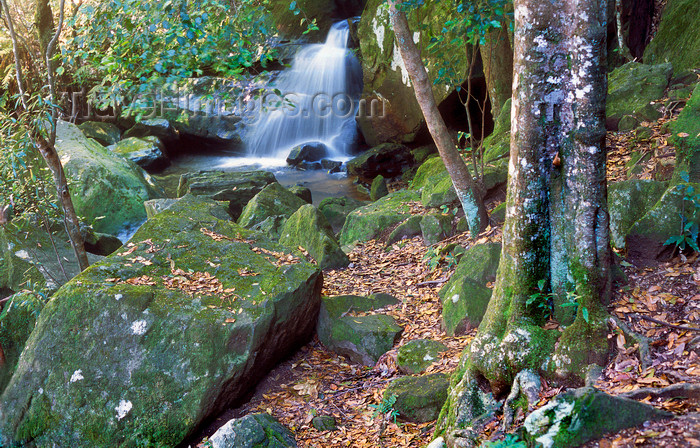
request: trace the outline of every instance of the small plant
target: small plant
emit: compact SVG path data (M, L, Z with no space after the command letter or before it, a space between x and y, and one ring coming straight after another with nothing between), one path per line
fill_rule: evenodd
M439 253L439 249L434 247L430 247L426 252L423 257L423 261L427 264L431 271L433 271L438 268L443 257Z
M675 188L684 195L682 205L682 209L679 215L681 219L681 226L679 234L670 237L664 244L668 245L674 244L678 250L685 251L688 247L699 253L698 238L700 234L700 193L696 193L695 189L692 185L686 184L678 184ZM684 182L689 182L689 176L687 172L683 172L680 176Z
M567 294L567 301L560 306L565 307L574 307L574 314L576 314L580 305L578 302L578 296L575 292L571 292L567 291L566 296ZM587 307L582 306L581 308L582 316L587 324L589 322L589 313Z
M393 394L389 394L384 397L381 403L377 404L370 404L369 406L374 409L372 416L373 419L379 416L385 416L392 420L396 425L396 419L400 413L394 409L394 405L396 402L397 396Z
M435 247L430 247L423 256L423 260L432 272L439 268L446 270L448 270L457 265L459 260L459 255L453 250L446 252L447 247L439 246Z
M552 313L552 306L553 302L552 297L552 293L545 293L546 280L542 279L538 281L537 286L538 291L530 295L530 296L526 301L526 307L533 307L542 310L546 312L546 318L550 317Z

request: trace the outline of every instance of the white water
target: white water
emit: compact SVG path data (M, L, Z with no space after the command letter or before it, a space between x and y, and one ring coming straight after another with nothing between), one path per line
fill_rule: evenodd
M327 158L344 161L348 159L357 131L354 117L361 88L361 69L355 56L348 48L349 27L346 20L333 25L324 44L312 44L304 46L294 57L291 68L283 71L270 87L261 101L262 109L254 122L248 125L249 131L246 139L247 156L256 158L266 165L282 165L291 148L304 143L321 142L329 148ZM272 93L276 88L282 95Z

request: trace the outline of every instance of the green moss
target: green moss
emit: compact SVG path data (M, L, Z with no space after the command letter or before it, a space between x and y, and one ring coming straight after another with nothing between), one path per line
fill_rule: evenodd
M669 0L665 6L657 32L645 50L643 58L645 63L654 64L665 62L672 62L675 74L687 69L694 69L700 66L700 4L694 0Z
M413 179L411 186L412 189L418 190L435 182L433 181L438 175L441 179L447 171L442 160L440 157L435 157L429 159L420 165Z
M674 183L680 181L680 173L684 172L688 173L691 182L700 182L700 83L695 88L690 99L675 121L670 123L671 133L671 141L676 147L677 164L674 174Z
M447 399L447 392L449 381L446 375L439 373L425 376L407 376L396 379L385 390L384 397L396 396L394 407L399 414L401 418L414 422L427 422L437 418L440 410Z
M406 373L413 374L421 373L423 371L439 358L439 354L447 350L446 346L438 341L422 339L410 341L399 348L397 355L397 363L400 370Z
M644 65L637 62L629 62L610 73L608 77L608 96L606 106L606 114L608 118L619 119L626 115L630 115L649 120L655 120L659 113L649 109L649 103L662 98L670 80L673 68L670 64Z
M386 180L382 175L376 176L372 182L370 190L370 196L371 200L375 201L380 198L385 196L388 194L388 190Z
M648 180L629 180L610 184L608 188L608 201L610 217L610 226L611 246L620 249L625 248L625 240L630 228L635 222L643 217L657 202L666 189L667 183Z
M115 144L120 140L121 132L117 126L113 124L105 122L99 122L89 121L83 123L78 126L86 137L95 140L103 146L107 146Z

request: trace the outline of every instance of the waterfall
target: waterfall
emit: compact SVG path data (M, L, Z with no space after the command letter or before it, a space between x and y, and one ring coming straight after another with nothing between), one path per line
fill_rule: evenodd
M357 134L355 119L356 108L362 88L362 76L360 64L354 54L348 49L349 27L347 20L333 24L324 44L307 44L297 52L290 67L282 72L261 97L259 113L254 122L250 124L246 142L248 156L284 159L292 148L303 143L322 142L327 148L327 158L338 160L347 159Z

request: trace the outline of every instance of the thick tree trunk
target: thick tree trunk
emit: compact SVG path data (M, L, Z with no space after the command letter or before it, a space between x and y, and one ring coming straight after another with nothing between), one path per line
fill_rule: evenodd
M474 419L487 405L488 400L479 386L485 386L498 396L504 395L519 372L529 370L557 379L582 380L589 363L603 364L607 355L607 314L602 304L610 294L609 266L610 260L605 174L604 118L606 91L606 26L607 0L570 0L562 3L537 0L515 0L515 45L511 148L506 212L501 259L492 297L476 337L460 363L461 367L436 430L445 435L449 446L468 446L475 437ZM543 328L549 309L548 300L551 296L554 302L554 314L565 328L564 333ZM568 299L578 303L576 316L561 306ZM533 302L532 295L539 291L538 283L545 280L545 291Z
M475 236L488 226L488 215L483 202L483 194L479 191L458 151L454 142L440 114L432 92L432 87L418 50L415 44L404 12L397 9L398 0L390 0L390 16L395 35L397 45L415 92L416 98L427 124L428 129L431 134L452 181L465 214L471 234Z
M513 53L508 35L508 27L503 21L500 28L490 31L485 37L485 42L481 47L481 54L486 83L491 103L492 116L495 121L500 113L504 103L512 96Z

